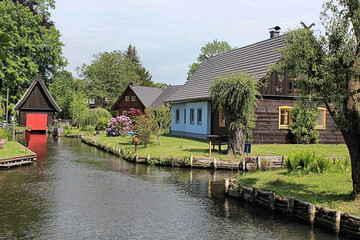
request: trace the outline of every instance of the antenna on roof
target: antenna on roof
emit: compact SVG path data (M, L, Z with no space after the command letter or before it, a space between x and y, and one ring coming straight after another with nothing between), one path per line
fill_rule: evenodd
M301 21L300 23L304 28L305 29L309 29L314 26L315 26L315 23L313 23L308 27L309 26L305 25L305 23Z

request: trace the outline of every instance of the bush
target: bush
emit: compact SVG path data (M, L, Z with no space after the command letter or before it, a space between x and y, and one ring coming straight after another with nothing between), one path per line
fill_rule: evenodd
M324 173L328 172L331 168L332 164L331 160L324 157L325 156L318 155L314 152L302 151L304 152L299 152L289 155L286 160L286 167L289 173L292 173L290 172L317 173Z
M297 143L309 144L312 143L319 143L319 135L318 131L313 127L316 126L317 120L319 116L317 108L313 107L312 108L308 107L305 101L299 98L296 102L294 107L290 113L292 119L291 128L291 133Z
M10 130L9 129L0 127L0 139L4 139L11 140L12 134Z
M130 118L125 116L118 116L118 117L110 119L110 123L108 123L108 128L106 128L107 136L120 135L124 136L129 135L130 135L130 132L132 132L134 128L133 124Z
M139 135L141 139L141 144L142 142L146 148L147 146L151 139L151 136L154 132L154 128L156 123L155 120L154 112L146 110L144 114L135 118L136 120L135 130L138 135Z

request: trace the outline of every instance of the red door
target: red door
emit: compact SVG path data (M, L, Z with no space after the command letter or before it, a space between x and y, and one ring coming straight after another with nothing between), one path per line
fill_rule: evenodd
M31 126L31 130L46 130L47 128L47 114L33 114L27 113L26 116L26 127L29 127L29 125Z

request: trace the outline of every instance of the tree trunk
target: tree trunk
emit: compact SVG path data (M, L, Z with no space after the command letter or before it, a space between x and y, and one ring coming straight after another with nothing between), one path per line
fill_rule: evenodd
M160 136L157 136L158 143L159 147L161 144L160 140Z
M352 178L353 186L353 194L356 196L360 194L360 133L358 133L342 132L345 141L348 148L351 161Z
M231 155L238 154L242 154L244 153L245 141L244 130L238 127L235 129L230 129L229 127L228 134L228 149L227 153Z

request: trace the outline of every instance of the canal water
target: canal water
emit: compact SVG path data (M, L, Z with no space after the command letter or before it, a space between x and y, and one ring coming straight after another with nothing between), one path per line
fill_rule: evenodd
M235 172L205 170L201 169L180 169L140 165L126 162L93 147L83 144L78 139L54 138L41 136L30 148L40 152L38 161L30 166L0 171L0 239L339 239L338 237L323 231L299 224L282 216L275 216L264 210L246 205L240 205L235 201L225 199L222 194L224 178L234 176Z

